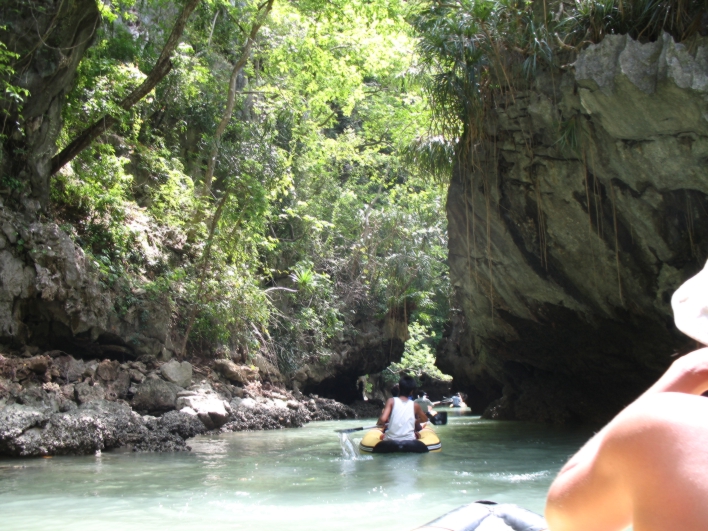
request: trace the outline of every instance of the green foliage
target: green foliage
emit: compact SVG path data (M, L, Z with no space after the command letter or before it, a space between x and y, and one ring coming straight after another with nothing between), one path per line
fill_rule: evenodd
M26 98L29 96L29 91L26 89L13 84L11 81L15 74L15 70L13 66L13 61L19 58L18 54L8 50L6 45L0 41L0 99L4 99L9 100L9 104L14 106L20 110ZM8 116L8 111L5 107L4 112ZM0 25L0 31L6 28ZM4 126L2 132L4 135Z
M303 363L326 360L331 354L329 341L343 331L343 320L339 310L338 298L331 280L328 275L316 272L311 262L303 261L296 264L290 276L294 287L281 302L287 301L282 311L278 313L272 323L272 333L275 340L274 347L280 367L286 372L290 372L300 367Z
M213 182L207 194L202 179L225 105L230 73L245 44L245 33L258 10L258 3L211 0L198 7L174 56L172 73L146 98L126 113L116 103L142 80L154 62L175 11L166 0L110 1L102 5L104 24L78 71L77 83L64 110L63 144L99 115L109 112L120 118L119 125L71 163L53 182L53 208L90 256L105 283L122 293L118 310L129 312L136 293L169 299L175 331L189 335L188 352L213 354L224 345L249 357L257 350L271 354L283 371L294 371L306 363L326 362L336 344L362 319L380 319L394 313L438 330L446 318L449 292L446 261L446 233L443 190L428 180L436 165L422 167L424 157L451 160L451 143L431 141L411 155L408 148L426 135L430 119L424 89L415 73L419 66L406 2L385 0L277 2L258 36L249 62L238 79L235 112L219 142Z
M575 115L569 119L562 122L559 126L559 137L556 143L563 149L578 152L580 145L580 140L582 132L582 127L579 115Z
M574 4L573 8L560 19L557 28L566 43L577 45L586 41L599 42L605 35L616 34L626 34L643 41L649 41L659 39L663 32L668 32L678 41L682 41L697 33L700 26L700 19L705 13L706 5L704 0L579 0Z
M0 127L0 141L7 140L10 131L16 131L20 134L24 133L18 123L23 119L21 113L24 102L30 94L28 90L15 84L14 80L15 74L14 62L19 58L18 54L8 50L6 44L0 41L0 119L3 123ZM3 175L0 181L0 187L15 191L21 190L25 185L24 181L9 175ZM4 152L0 149L0 164L4 163L2 158ZM6 26L0 26L0 31L5 30ZM12 123L13 117L16 122Z
M439 380L448 381L452 380L451 376L443 374L435 365L435 355L430 343L434 346L436 342L436 334L419 322L412 322L409 326L410 338L406 341L404 354L400 362L391 364L383 373L385 381L392 383L398 382L402 374L413 376L419 385L423 374Z

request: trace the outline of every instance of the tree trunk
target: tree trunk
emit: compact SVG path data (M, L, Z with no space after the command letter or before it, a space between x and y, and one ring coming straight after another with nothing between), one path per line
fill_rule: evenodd
M253 44L258 32L271 10L275 0L268 0L266 4L258 10L265 8L263 12L258 14L252 26L242 53L232 70L229 85L226 108L216 129L214 136L213 144L208 158L207 169L203 180L205 193L210 193L220 141L231 119L235 107L236 85L238 76L243 69L249 59Z
M190 312L187 326L180 351L180 355L182 359L185 357L187 342L197 315L199 303L202 297L204 282L207 272L211 255L211 250L213 246L214 234L219 221L222 215L227 200L231 192L227 189L219 202L212 218L206 243L199 268L199 280L194 304Z
M187 0L181 13L174 24L172 31L155 65L143 83L135 89L119 103L121 108L128 110L145 97L172 69L171 57L182 36L187 20L201 0ZM87 128L59 153L52 158L50 175L54 175L64 166L90 145L94 140L118 122L117 117L107 114Z

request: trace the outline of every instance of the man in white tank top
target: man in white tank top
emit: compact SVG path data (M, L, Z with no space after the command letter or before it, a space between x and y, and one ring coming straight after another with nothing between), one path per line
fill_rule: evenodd
M399 382L400 396L388 399L377 424L383 426L388 425L386 430L382 436L384 440L399 441L417 440L423 424L427 421L427 417L418 404L413 401L411 396L416 387L415 380L409 376L403 376Z

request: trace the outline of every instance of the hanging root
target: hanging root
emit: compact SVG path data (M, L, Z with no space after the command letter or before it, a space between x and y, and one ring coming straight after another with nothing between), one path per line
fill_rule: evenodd
M618 232L615 198L614 189L611 179L609 185L611 194L610 194L612 205L613 215L613 219L615 235L615 253L617 273L619 294L621 304L624 306L621 278L619 255Z

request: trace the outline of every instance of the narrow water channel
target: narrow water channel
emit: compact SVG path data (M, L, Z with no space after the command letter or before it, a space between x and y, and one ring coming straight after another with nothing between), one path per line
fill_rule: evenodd
M514 503L542 513L545 493L553 477L567 458L591 435L590 431L512 422L492 422L473 417L451 417L447 426L436 427L444 446L440 454L368 456L355 460L345 458L335 429L367 425L367 421L326 422L312 423L301 429L258 432L243 432L197 438L191 441L193 452L180 454L105 453L99 457L57 457L50 459L0 460L0 518L2 529L67 531L168 530L349 531L407 531L458 506L481 498Z

